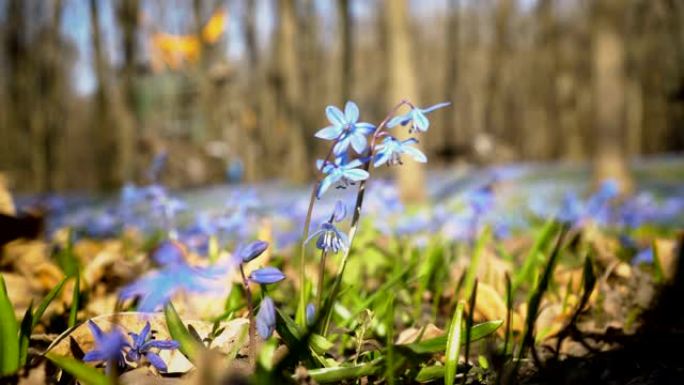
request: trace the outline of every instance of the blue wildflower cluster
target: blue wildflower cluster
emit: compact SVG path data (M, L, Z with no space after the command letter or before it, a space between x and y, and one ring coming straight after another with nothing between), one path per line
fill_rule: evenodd
M95 342L95 347L84 355L83 360L86 362L104 362L107 372L112 370L111 364L116 365L120 371L125 368L130 364L142 365L146 360L160 372L166 372L168 368L166 364L157 353L160 350L172 350L176 349L180 346L176 341L170 340L158 340L152 339L151 330L151 326L148 321L139 333L129 333L131 341L129 341L119 328L113 328L110 332L104 333L97 324L92 321L88 321L88 325Z
M327 106L326 113L330 125L318 131L315 135L318 138L334 142L327 159L317 161L317 169L324 174L315 195L320 199L325 192L332 186L343 188L367 179L369 175L367 163L372 162L374 167L401 164L401 155L411 156L415 161L426 163L428 158L418 149L414 145L419 141L415 138L400 140L391 135L385 130L400 125L411 124L410 132L426 132L430 126L426 114L439 108L447 106L449 103L442 103L423 109L411 105L410 111L405 114L392 117L388 122L384 122L379 129L370 123L358 122L360 113L357 105L353 101L348 101L343 112L335 106ZM358 156L354 159L350 159L354 155ZM350 146L353 151L349 151ZM378 143L381 138L382 142Z

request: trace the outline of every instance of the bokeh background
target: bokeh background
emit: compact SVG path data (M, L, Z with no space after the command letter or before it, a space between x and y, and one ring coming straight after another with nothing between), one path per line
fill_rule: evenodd
M342 106L350 98L360 105L364 121L378 122L399 99L407 98L422 106L450 100L453 106L433 113L431 130L420 140L432 167L530 161L584 162L593 165L596 178L615 177L629 187L628 158L680 152L684 147L684 2L675 0L133 0L0 0L0 173L15 191L35 193L72 191L113 191L128 181L146 183L146 171L156 155L167 154L167 165L161 181L177 188L226 182L251 182L277 178L300 182L313 178L313 160L325 153L326 144L312 135L327 124L323 110L327 104ZM415 167L407 180L415 182L422 170Z

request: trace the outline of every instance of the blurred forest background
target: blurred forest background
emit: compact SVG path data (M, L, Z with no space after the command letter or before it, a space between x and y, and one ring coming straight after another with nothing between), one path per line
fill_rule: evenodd
M684 150L684 2L677 0L103 0L0 0L0 171L19 191L36 192L83 190L111 190L128 181L145 182L145 171L156 154L169 153L165 182L176 187L222 182L228 178L255 181L275 177L303 181L313 176L313 159L323 154L325 143L312 137L316 130L327 125L323 109L329 104L341 106L350 98L360 104L363 121L378 122L395 102L405 97L423 106L447 100L454 106L433 113L433 124L421 142L433 166L458 163L483 164L513 161L594 160L598 174L621 176L626 158Z

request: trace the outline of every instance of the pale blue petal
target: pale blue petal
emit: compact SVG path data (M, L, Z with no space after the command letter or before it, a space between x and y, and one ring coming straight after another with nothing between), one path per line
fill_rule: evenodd
M329 188L335 181L333 176L328 176L321 181L320 184L317 194L317 198L321 199L321 197Z
M361 134L355 134L350 136L351 144L352 148L359 154L362 154L365 149L366 149L367 145L367 140L365 136Z
M361 133L365 135L367 135L374 132L376 127L373 124L365 122L355 123L356 133Z
M424 132L428 130L430 124L429 121L423 112L417 109L413 111L414 125L414 127L418 129L420 131Z
M358 182L366 179L369 177L369 173L367 171L360 169L349 169L351 170L346 170L344 173L344 177L352 181Z
M358 159L354 159L343 166L344 169L351 169L362 166L364 164Z
M429 107L423 109L423 112L426 114L438 109L448 106L452 103L449 102L443 102L439 103Z
M374 167L378 167L385 164L389 160L390 156L390 152L384 151L379 153L378 153L374 162Z
M334 125L342 127L346 124L346 120L344 115L340 109L334 106L329 106L327 107L326 108L326 115L329 121Z
M316 132L315 137L322 139L329 140L333 140L339 137L339 136L342 132L342 128L339 126L335 125L331 125L331 126L326 127Z
M357 104L352 101L347 101L346 105L345 106L345 111L344 113L346 120L347 123L355 123L358 121L359 117L359 110Z
M387 128L392 128L398 125L403 125L407 124L410 120L409 114L403 114L405 115L401 115L393 117L387 124Z
M427 162L427 158L423 152L416 148L414 147L407 146L403 147L403 152L410 156L416 161L421 163L425 163Z

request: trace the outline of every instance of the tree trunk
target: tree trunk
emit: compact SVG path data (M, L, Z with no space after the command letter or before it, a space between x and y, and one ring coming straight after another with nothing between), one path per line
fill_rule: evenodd
M388 52L390 79L389 78L388 106L392 106L404 98L415 104L419 104L416 75L414 69L409 20L408 15L408 2L404 0L385 0L386 25L388 40ZM407 203L415 203L424 201L426 197L424 169L422 164L408 160L403 165L395 169L402 200ZM399 139L406 139L408 135L405 129L400 128L392 134L397 134Z
M594 176L597 182L610 177L618 182L622 192L632 190L633 184L625 156L625 133L623 128L625 121L625 52L622 27L622 13L624 4L619 0L600 0L596 6L593 30L593 84L595 116L594 129L597 136L594 151Z

